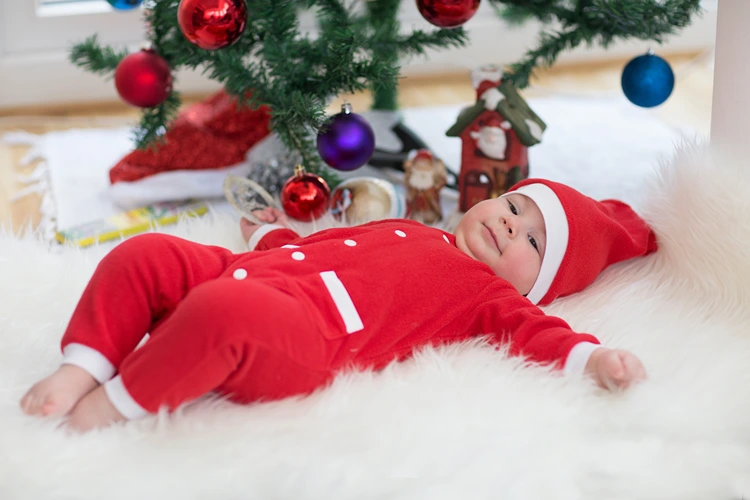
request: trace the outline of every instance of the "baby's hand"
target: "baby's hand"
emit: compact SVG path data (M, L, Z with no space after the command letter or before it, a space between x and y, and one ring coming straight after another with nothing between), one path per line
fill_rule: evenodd
M633 383L645 380L647 377L646 371L641 362L636 356L629 352L622 350L603 348L599 348L594 350L587 363L585 372L593 376L599 386L608 390L623 389L628 387Z
M262 210L256 210L251 213L261 221L265 223L273 223L285 226L287 226L289 220L287 215L281 210L277 208L273 207L267 207Z
M257 210L252 212L253 216L264 223L275 223L287 227L289 219L287 215L282 211L273 207L267 207L262 210ZM244 241L248 241L252 235L261 226L243 217L240 222L240 228Z

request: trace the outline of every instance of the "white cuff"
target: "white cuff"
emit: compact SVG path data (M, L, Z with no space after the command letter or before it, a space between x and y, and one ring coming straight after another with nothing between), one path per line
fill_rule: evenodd
M563 370L565 375L580 375L584 373L586 365L592 353L597 349L603 346L589 342L582 342L575 345L568 354Z
M104 383L104 390L111 404L125 417L129 420L139 419L150 414L149 412L139 405L128 392L123 383L120 375Z
M115 373L116 369L106 357L94 349L85 345L77 343L72 343L64 346L62 364L69 364L77 366L84 370L100 383L108 381Z
M275 224L264 224L259 227L251 236L247 242L249 250L254 250L255 248L263 237L270 232L277 229L285 229L285 227L281 225Z

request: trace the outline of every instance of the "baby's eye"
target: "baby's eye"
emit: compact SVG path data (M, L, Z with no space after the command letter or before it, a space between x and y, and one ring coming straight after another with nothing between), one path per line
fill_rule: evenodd
M537 243L534 237L530 235L528 237L530 243L537 251L538 253L539 249Z
M508 203L510 210L514 215L518 215L517 209L511 201L508 201Z

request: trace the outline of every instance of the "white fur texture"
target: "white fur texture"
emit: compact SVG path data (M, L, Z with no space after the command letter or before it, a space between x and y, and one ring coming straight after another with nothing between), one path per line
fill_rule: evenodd
M59 422L22 416L17 404L25 389L58 366L58 340L89 276L107 249L51 251L31 238L0 237L0 273L3 283L0 315L0 499L326 499L424 499L718 500L750 496L750 176L748 162L719 159L700 147L687 147L649 184L643 211L658 233L662 248L655 255L611 267L589 290L551 305L547 312L563 316L576 330L596 333L607 346L630 349L642 358L651 376L647 383L621 394L606 394L584 379L564 379L478 343L420 352L414 359L379 372L353 374L337 379L332 387L305 398L242 407L216 400L198 402L171 416L165 414L83 435L70 435L56 427ZM183 223L170 231L193 240L243 249L235 218L223 213Z

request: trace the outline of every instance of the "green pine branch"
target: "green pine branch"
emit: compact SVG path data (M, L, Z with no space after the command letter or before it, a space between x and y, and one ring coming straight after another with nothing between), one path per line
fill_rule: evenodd
M617 39L625 40L632 39L651 40L660 44L670 35L689 25L693 16L701 13L700 0L578 0L573 2L566 0L490 0L494 6L509 23L518 24L534 17L543 23L556 23L556 29L542 31L537 47L529 50L520 61L509 66L509 73L506 77L518 88L526 88L535 70L553 65L560 53L575 48L584 42L589 46L598 44L606 49Z
M159 105L154 107L144 109L140 125L135 128L133 136L135 143L145 147L158 148L163 142L163 136L166 131L165 124L169 124L177 117L179 109L181 103L179 93L172 91L165 101Z
M104 47L99 44L98 40L98 36L94 34L81 43L73 47L69 56L69 60L76 65L96 74L108 75L114 72L121 59L128 55L128 51L124 49L119 50L109 47Z
M299 151L308 170L322 175L335 186L336 176L324 166L315 148L315 136L326 121L325 108L336 96L368 89L374 91L374 109L396 109L399 62L405 58L425 55L428 49L449 49L468 45L468 34L462 29L402 32L397 16L400 0L366 0L356 5L350 0L245 0L249 14L245 30L234 45L215 51L203 50L192 44L182 35L177 22L178 1L172 0L148 0L145 12L146 34L153 50L166 60L174 72L182 67L198 70L221 84L245 106L268 105L271 110L271 126L288 148ZM688 25L693 15L699 12L699 0L490 0L503 17L514 24L534 19L555 27L543 30L537 46L528 51L522 60L510 66L509 78L519 89L527 86L535 68L552 65L561 52L575 48L582 43L608 45L616 39L640 38L660 42L667 36ZM108 76L128 51L101 45L94 34L72 48L69 60L88 71ZM179 95L174 91L162 105L145 110L135 133L138 147L157 146L181 105ZM320 26L316 36L300 33L298 13L302 9L312 9Z

